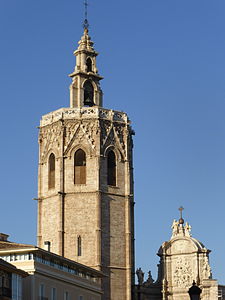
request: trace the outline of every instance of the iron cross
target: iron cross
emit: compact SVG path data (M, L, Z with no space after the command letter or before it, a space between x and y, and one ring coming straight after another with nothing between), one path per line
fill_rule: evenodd
M88 4L89 6L88 1L89 0L85 0L84 2L85 14L85 18L83 23L83 27L87 29L88 29L89 25L88 20Z

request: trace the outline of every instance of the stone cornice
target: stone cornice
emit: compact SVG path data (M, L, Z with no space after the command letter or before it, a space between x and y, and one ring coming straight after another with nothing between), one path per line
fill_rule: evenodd
M91 72L85 72L87 73L80 71L74 71L73 73L69 74L69 77L73 78L74 77L80 75L85 77L86 78L92 78L94 77L98 79L99 80L105 79L103 77L95 73Z
M110 110L99 107L84 107L80 108L62 108L58 110L49 113L43 116L40 122L40 127L43 127L51 124L60 120L66 120L73 119L80 120L97 119L101 119L128 124L130 124L130 122L126 113L118 111Z

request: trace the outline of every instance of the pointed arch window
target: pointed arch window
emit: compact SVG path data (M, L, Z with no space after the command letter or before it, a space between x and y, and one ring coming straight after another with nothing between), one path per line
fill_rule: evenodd
M81 236L78 236L77 241L77 256L81 256L82 254L82 243Z
M84 105L89 106L93 106L94 104L94 89L92 84L90 80L86 80L83 87L84 91Z
M113 152L112 150L108 152L107 161L107 181L108 185L115 186L116 186L116 157L114 151Z
M92 72L92 61L90 57L88 59L87 57L86 64L87 68L87 72Z
M52 152L49 157L48 166L48 188L50 189L55 188L55 156Z
M74 157L74 184L86 184L86 156L85 152L81 149L80 149L76 151Z

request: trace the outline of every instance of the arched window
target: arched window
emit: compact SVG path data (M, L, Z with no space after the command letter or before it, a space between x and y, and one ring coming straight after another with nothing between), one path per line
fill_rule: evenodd
M75 152L74 161L74 184L86 184L86 155L84 151L80 149Z
M92 60L89 58L87 58L86 63L87 68L87 72L92 72Z
M107 181L108 185L115 186L116 186L116 158L115 154L112 150L110 151L109 152L107 158Z
M81 236L78 236L77 241L77 256L81 256L82 254L82 243Z
M49 157L48 166L48 188L51 189L55 187L55 156L52 152Z
M84 105L89 106L93 106L94 104L94 89L92 84L91 81L87 80L86 80L83 87L84 89Z

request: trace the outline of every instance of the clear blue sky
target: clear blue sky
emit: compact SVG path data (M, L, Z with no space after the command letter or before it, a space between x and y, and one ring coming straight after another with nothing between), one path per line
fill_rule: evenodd
M134 165L135 169L136 263L147 272L150 268L155 278L157 259L156 253L162 242L170 238L172 220L179 217L178 206L184 205L184 217L192 226L193 236L202 241L206 247L212 250L211 264L214 277L224 284L225 262L224 256L225 242L225 61L225 0L219 0L138 0L106 0L90 0L89 19L91 25L90 34L99 53L98 62L99 73L106 78L102 81L105 107L126 111L130 117L135 131ZM72 72L75 62L73 52L82 33L83 5L81 0L0 0L0 89L1 107L0 130L1 184L1 208L0 231L10 234L11 240L28 243L36 243L36 202L31 199L37 196L38 130L39 120L43 114L69 105L69 89L70 79L67 75Z

